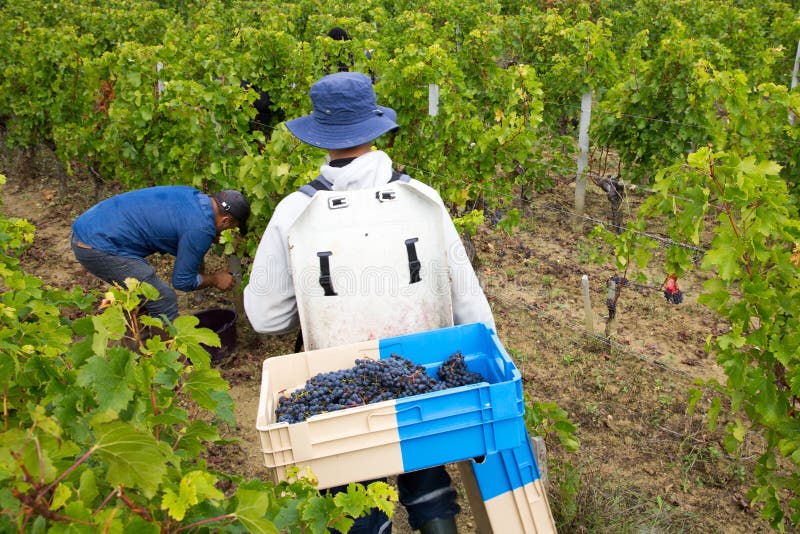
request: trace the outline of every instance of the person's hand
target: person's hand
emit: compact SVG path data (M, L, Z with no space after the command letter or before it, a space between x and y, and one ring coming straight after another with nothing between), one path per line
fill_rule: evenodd
M232 274L226 271L218 271L212 275L212 284L217 288L224 291L229 290L233 288L235 284L235 279Z

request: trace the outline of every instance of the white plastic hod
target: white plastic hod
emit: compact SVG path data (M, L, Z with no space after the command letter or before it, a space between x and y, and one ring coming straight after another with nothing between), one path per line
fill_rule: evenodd
M289 252L305 349L310 350L452 326L452 308L443 223L443 208L410 184L394 182L377 189L350 191L319 191L288 232Z

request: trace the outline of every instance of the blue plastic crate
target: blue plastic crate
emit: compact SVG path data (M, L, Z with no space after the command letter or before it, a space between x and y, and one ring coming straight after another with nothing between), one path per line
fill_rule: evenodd
M541 478L534 451L528 438L517 447L487 454L481 461L473 461L460 465L463 479L468 488L477 488L478 495L468 492L474 515L486 531L514 534L550 534L556 532L555 522L550 509L545 487Z
M287 466L308 467L317 477L321 488L390 475L479 457L520 446L527 438L524 422L524 406L520 373L492 329L483 324L477 323L413 334L265 359L257 427L260 433L265 463L278 480L284 479ZM385 359L396 353L424 367L433 377L442 364L456 351L461 352L469 369L482 375L486 382L331 412L314 416L301 423L276 423L273 410L279 396L303 385L307 379L320 372L348 368L359 358Z
M486 382L396 400L397 422L405 470L409 471L475 457L518 446L527 438L524 422L524 406L520 373L493 331L484 324L476 323L420 333L380 340L380 353L382 360L396 353L418 364L425 366L428 373L435 378L439 367L454 353L460 349L469 370L482 374Z
M494 452L489 454L479 462L473 461L473 471L484 501L488 501L498 496L523 487L540 479L540 473L532 446L526 435L526 439L518 446L510 449Z

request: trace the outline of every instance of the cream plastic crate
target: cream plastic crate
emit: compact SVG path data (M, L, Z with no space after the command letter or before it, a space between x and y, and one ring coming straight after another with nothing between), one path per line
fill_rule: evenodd
M555 522L549 505L545 487L531 443L527 440L518 447L490 454L479 461L460 462L458 466L477 526L482 534L548 534L556 532Z
M482 324L476 323L420 333L271 358L264 361L257 424L265 464L275 480L285 480L289 466L309 469L318 480L320 489L391 475L482 456L497 451L518 447L527 437L523 418L524 412L520 374L492 330ZM396 353L426 367L428 373L434 375L439 366L457 350L461 351L469 368L484 375L487 382L320 414L300 423L276 423L274 414L279 397L303 386L309 378L319 373L348 368L354 365L356 359L382 359Z

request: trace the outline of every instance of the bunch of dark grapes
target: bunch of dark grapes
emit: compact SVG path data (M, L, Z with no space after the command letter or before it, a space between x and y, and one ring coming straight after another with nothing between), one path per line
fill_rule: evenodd
M676 292L672 292L664 291L664 296L667 301L674 304L681 304L683 301L683 295L682 291L678 290Z
M484 377L480 374L469 370L466 365L463 354L459 350L447 359L440 367L437 373L438 379L445 383L446 388L450 388L479 383L485 381Z
M317 374L308 380L303 388L279 398L276 416L278 422L294 423L303 421L312 416L322 413L445 389L446 385L427 374L425 368L393 353L388 359L378 360L358 359L352 368Z

